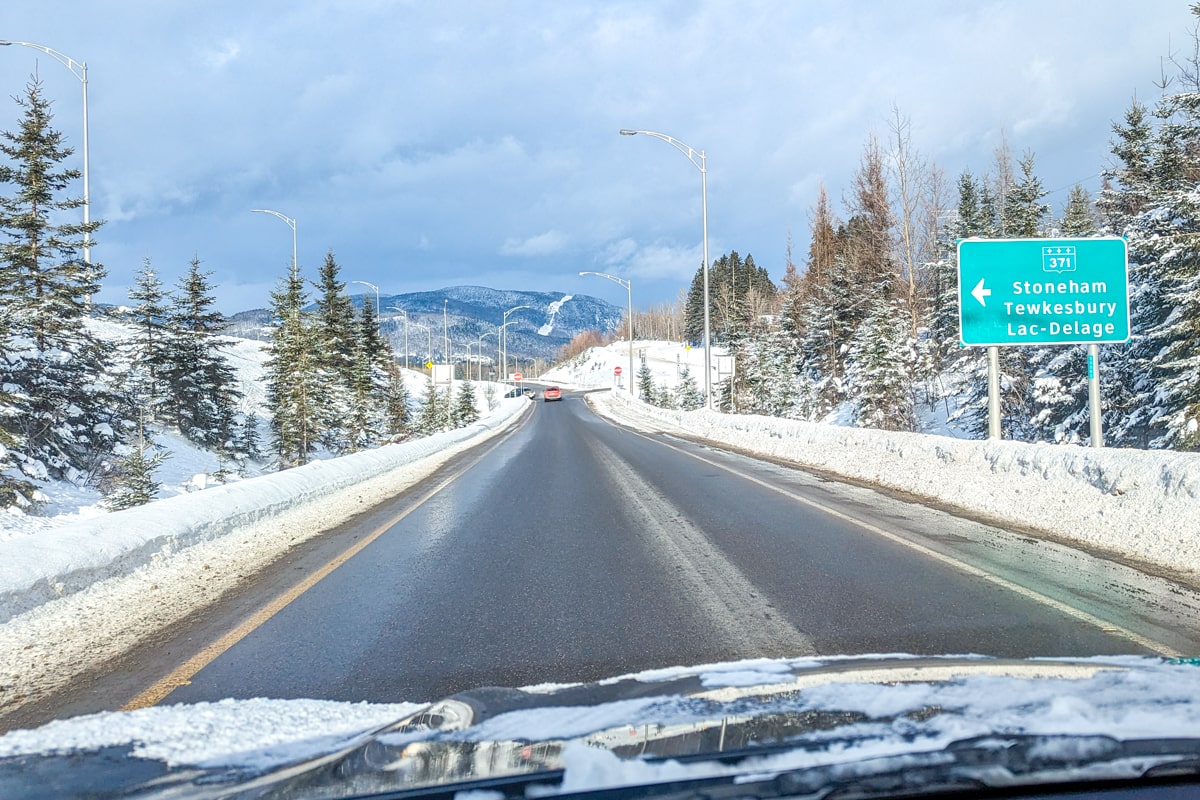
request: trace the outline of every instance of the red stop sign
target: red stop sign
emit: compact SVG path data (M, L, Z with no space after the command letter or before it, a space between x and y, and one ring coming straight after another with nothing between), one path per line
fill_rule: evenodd
M619 365L614 368L614 375L618 376L622 374L622 369Z

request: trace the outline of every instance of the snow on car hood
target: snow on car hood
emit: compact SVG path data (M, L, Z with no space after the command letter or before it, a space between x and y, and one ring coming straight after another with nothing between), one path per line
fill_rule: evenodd
M947 752L990 737L1017 737L1040 758L1109 778L1141 774L1153 760L1123 758L1110 742L1159 738L1200 739L1200 669L1189 662L1137 657L1010 660L976 657L893 656L753 661L649 671L593 683L471 690L432 704L384 706L260 700L94 715L0 736L0 796L33 796L46 775L58 775L57 796L83 795L100 790L112 795L235 796L239 793L330 797L453 784L484 789L532 775L544 793L812 769L831 769L933 752L943 764ZM222 709L242 720L240 736L211 721ZM165 715L160 732L147 720L146 711ZM408 715L385 724L378 720L387 713Z

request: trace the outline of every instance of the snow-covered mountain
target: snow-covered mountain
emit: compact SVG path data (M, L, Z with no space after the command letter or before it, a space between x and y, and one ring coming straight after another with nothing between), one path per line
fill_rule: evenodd
M397 309L407 312L409 323L409 354L420 359L431 353L436 358L444 352L444 335L449 335L452 353L461 356L469 343L473 355L482 334L495 332L507 310L520 306L529 306L509 314L508 351L511 358L525 360L536 358L551 360L560 347L582 332L588 330L611 331L617 327L623 316L622 308L589 295L493 289L477 286L456 286L434 291L379 296L380 314L384 329L398 355L404 352L404 316ZM239 337L265 339L271 312L266 309L255 309L231 315L228 333ZM494 335L484 339L484 355L495 357L496 339ZM356 305L375 300L370 292L353 296Z

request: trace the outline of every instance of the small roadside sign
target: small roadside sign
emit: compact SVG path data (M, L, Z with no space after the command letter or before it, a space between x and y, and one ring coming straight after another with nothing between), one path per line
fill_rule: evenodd
M616 366L615 368L614 366L614 375L619 376L622 374L622 369L620 366Z
M521 381L523 378L523 374L520 372L515 372L513 375L513 379L517 381Z
M1130 339L1128 291L1127 244L1119 236L1072 239L964 239L958 245L960 337L964 346L1120 343Z

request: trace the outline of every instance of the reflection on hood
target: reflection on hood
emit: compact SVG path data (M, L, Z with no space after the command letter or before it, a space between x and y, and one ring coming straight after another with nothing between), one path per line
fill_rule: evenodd
M60 797L100 790L119 796L123 790L147 796L339 797L453 784L522 796L531 782L549 793L762 775L809 781L854 781L900 769L907 781L928 773L935 782L957 777L966 763L979 772L983 753L988 775L1012 782L1052 767L1062 774L1129 778L1180 760L1200 737L1200 669L1189 663L1134 657L1051 660L893 657L749 661L646 672L595 683L513 689L487 688L461 693L370 731L336 735L331 729L297 730L293 745L244 741L223 754L204 751L205 741L193 741L198 758L177 747L168 756L154 750L151 732L141 729L138 742L119 735L124 714L100 715L0 737L0 797L45 796L33 783L54 773L71 779L56 785ZM70 727L102 719L108 739L73 740ZM206 713L197 706L162 710L183 716Z

